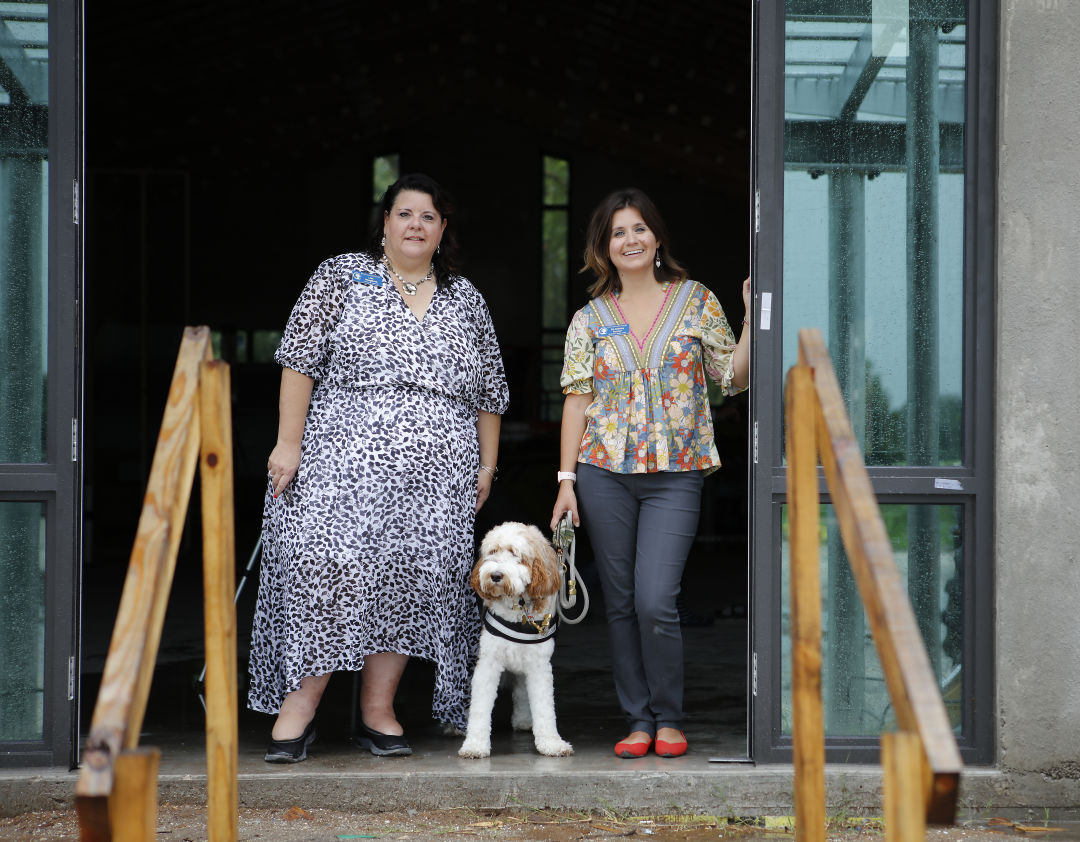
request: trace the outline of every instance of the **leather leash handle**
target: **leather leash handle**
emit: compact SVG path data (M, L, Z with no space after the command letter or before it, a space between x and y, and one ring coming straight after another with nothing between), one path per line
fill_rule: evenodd
M587 590L577 573L575 560L576 550L576 538L571 513L567 511L557 526L552 539L563 566L563 581L560 586L557 602L557 611L561 622L572 624L580 623L587 614L589 606L589 598ZM565 611L577 605L577 593L580 589L583 602L582 609L575 618L567 617Z

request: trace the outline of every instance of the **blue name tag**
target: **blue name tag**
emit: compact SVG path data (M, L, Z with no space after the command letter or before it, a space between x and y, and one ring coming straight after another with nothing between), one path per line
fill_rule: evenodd
M351 274L352 282L381 287L383 283L383 278L377 274L365 273L355 269Z
M598 336L603 337L625 335L629 334L630 330L629 325L625 323L623 324L601 326L598 331Z

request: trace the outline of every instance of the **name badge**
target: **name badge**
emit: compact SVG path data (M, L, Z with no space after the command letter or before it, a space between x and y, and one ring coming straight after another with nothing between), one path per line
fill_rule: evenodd
M379 287L383 286L383 279L380 275L362 272L358 270L354 270L351 276L352 282Z
M617 336L629 334L630 330L629 326L626 322L622 324L600 326L597 334L601 337Z

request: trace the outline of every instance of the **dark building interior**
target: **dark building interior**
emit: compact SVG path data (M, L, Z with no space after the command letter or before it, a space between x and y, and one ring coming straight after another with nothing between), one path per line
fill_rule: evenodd
M544 155L568 161L569 282L566 318L585 303L588 278L577 273L591 207L613 188L634 184L652 195L672 230L671 250L695 278L715 290L735 326L743 313L738 289L749 265L750 4L551 2L541 7L504 2L426 0L401 6L328 0L218 3L194 0L150 4L115 0L86 7L86 491L83 722L89 719L183 325L206 324L219 334L218 353L232 364L238 566L242 569L258 537L267 457L276 435L278 368L268 356L308 275L327 256L363 248L373 204L373 161L379 156L397 155L401 172L429 172L456 196L465 272L488 300L505 358L512 396L501 443L499 484L477 522L477 533L506 518L546 525L554 501L559 422L544 409L543 360L561 357L561 338L542 326L541 222ZM687 618L725 626L745 650L747 573L746 520L748 398L744 394L716 406L717 443L725 466L707 481L699 537L686 574ZM202 662L199 506L191 506L147 719L201 728L194 679ZM238 614L243 664L256 577L250 579ZM720 704L739 705L745 720L745 687ZM580 540L582 564L588 576L587 542ZM603 624L598 598L590 622Z

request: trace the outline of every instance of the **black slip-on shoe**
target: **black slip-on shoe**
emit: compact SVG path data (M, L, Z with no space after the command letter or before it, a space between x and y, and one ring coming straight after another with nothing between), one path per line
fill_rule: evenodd
M296 763L305 760L307 756L307 747L317 738L313 719L306 727L304 731L299 737L289 740L271 740L264 759L267 763Z
M374 756L411 756L413 749L404 735L389 735L373 730L361 722L359 726L359 733L356 739L356 744L359 748L369 750Z

